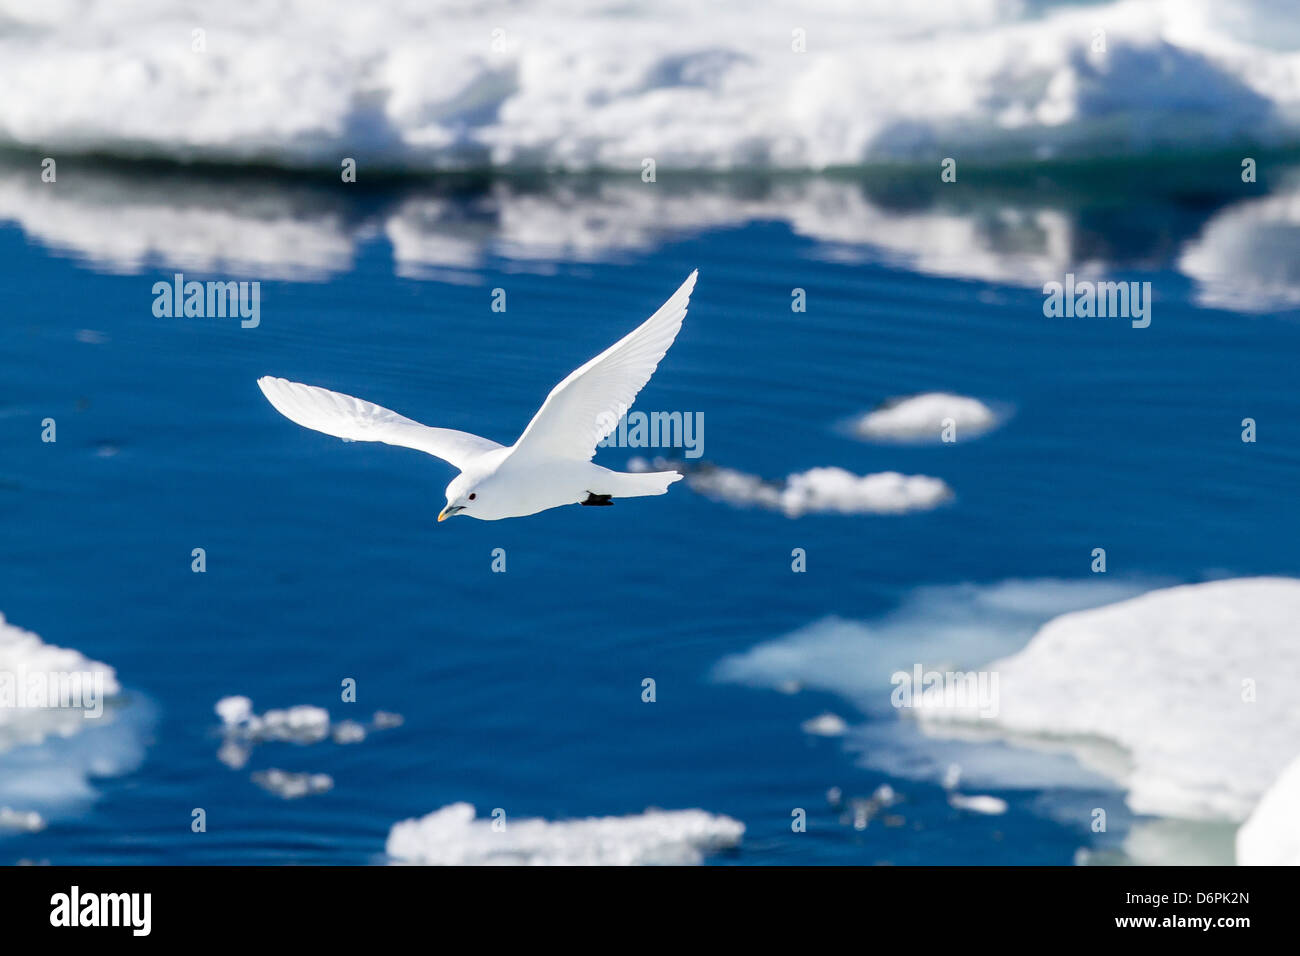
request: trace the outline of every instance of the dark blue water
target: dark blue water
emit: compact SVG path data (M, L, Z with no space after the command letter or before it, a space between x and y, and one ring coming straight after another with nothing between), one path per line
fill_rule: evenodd
M176 271L166 262L117 275L0 223L0 609L12 623L115 666L122 684L154 714L139 768L93 781L97 798L36 834L0 837L0 859L82 863L377 862L391 824L457 801L552 819L698 806L745 822L744 844L715 863L1066 863L1101 837L1032 812L1041 792L1009 792L1010 812L990 818L951 810L940 787L896 779L905 825L854 831L824 799L829 786L864 796L887 778L859 767L838 741L807 737L798 724L828 707L855 718L845 701L715 684L708 675L716 661L830 615L871 620L923 585L1088 576L1092 548L1106 547L1110 573L1194 581L1213 574L1300 574L1300 516L1289 506L1299 463L1293 381L1300 331L1295 312L1241 314L1194 305L1191 282L1168 265L1117 255L1119 276L1154 282L1153 325L1138 331L1122 320L1046 319L1035 287L930 275L874 260L833 255L783 222L757 220L695 231L610 257L525 264L489 248L471 284L398 277L387 237L370 235L323 281L263 280L260 328L225 319L154 318L151 285ZM705 413L704 461L774 478L821 465L938 475L956 491L952 504L905 516L782 515L706 499L680 483L666 496L498 522L435 521L452 468L409 449L341 442L294 426L266 404L254 381L268 373L356 394L420 420L512 442L555 381L643 320L697 266L701 274L686 326L636 407ZM217 699L245 693L259 709L317 703L339 718L397 711L406 723L352 746L263 744L241 771L218 762ZM933 389L972 395L1012 410L1006 425L978 441L903 447L858 443L838 426L886 398ZM288 802L252 785L249 772L269 767L331 774L332 792ZM1151 211L1155 233L1201 213L1172 203ZM607 448L596 461L620 468L633 452ZM809 832L791 832L791 808L808 809ZM807 289L808 312L791 313L791 288ZM793 547L808 550L808 573L791 573ZM1259 442L1241 442L1242 418L1257 419ZM207 573L191 573L191 549L206 548ZM57 419L57 443L39 441L43 418ZM206 809L208 832L190 832L193 808ZM340 701L343 679L357 680L358 703ZM658 702L641 702L642 678L655 678ZM507 290L507 312L491 311L491 289ZM506 549L507 573L491 573L494 548ZM1104 226L1118 246L1132 229ZM228 278L191 267L186 278Z

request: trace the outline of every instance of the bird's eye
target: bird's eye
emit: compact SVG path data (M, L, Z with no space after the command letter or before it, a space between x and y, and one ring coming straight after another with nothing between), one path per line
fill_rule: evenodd
M472 493L468 496L468 500L472 501L476 499L477 496L476 493Z

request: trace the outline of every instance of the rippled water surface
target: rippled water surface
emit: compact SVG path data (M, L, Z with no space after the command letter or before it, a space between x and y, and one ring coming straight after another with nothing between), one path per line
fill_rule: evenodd
M114 730L84 734L90 770L24 795L24 761L73 762L52 745L0 754L1 792L47 811L41 833L0 835L0 859L64 863L379 862L391 824L458 801L549 819L697 807L743 821L745 841L713 862L1070 863L1079 847L1112 848L1130 825L1122 812L1108 835L1054 808L1070 794L1050 777L999 794L1010 809L992 817L952 808L939 784L862 757L862 739L810 736L800 723L830 709L858 728L885 720L826 690L785 694L717 679L718 661L832 616L870 622L920 600L914 635L925 636L927 603L946 586L1089 579L1092 549L1104 546L1118 589L1231 575L1297 573L1295 363L1300 340L1300 204L1278 163L1249 188L1207 164L1171 177L1156 164L1080 169L1039 177L1004 171L952 195L922 177L688 177L385 184L349 194L272 174L228 177L68 161L51 191L18 159L0 167L0 609L10 622L113 666L130 699ZM513 441L554 382L648 316L695 267L701 275L685 327L636 407L704 413L703 463L774 481L818 467L936 476L953 490L946 504L905 514L784 514L675 486L667 496L501 522L435 521L451 467L407 449L342 442L293 426L267 405L254 381L267 373L350 392L426 422ZM219 760L218 699L247 694L258 709L315 703L340 719L395 711L405 722L354 744L263 743L238 770ZM889 399L934 390L976 397L1001 414L996 430L950 444L873 444L856 439L845 423ZM1152 282L1152 323L1044 317L1042 285L1067 273ZM260 325L245 329L233 318L156 318L152 286L174 276L261 281ZM890 818L858 830L825 795L867 796L886 781L903 797ZM249 775L269 768L330 774L330 792L287 801L254 785ZM1046 584L1042 599L967 667L1012 650L1063 607ZM891 716L867 738L878 749L912 729ZM642 450L609 448L596 460L617 468ZM1241 442L1242 418L1257 421L1259 442ZM207 810L207 833L190 832L193 808ZM808 811L808 833L791 832L794 809ZM807 573L791 573L794 548L806 549ZM202 547L208 571L191 573L191 550ZM357 682L357 703L339 700L345 678ZM40 441L45 418L57 421L57 443ZM507 573L491 573L496 548L505 549ZM657 702L642 702L644 678L655 679ZM791 311L793 289L805 290L806 312ZM970 627L1003 627L969 609Z

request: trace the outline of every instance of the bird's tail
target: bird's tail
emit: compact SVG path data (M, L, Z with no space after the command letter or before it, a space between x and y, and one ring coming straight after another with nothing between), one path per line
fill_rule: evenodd
M631 473L610 471L604 478L608 486L592 490L602 494L609 494L616 498L621 498L658 495L664 494L672 483L679 480L684 476L674 471L639 473Z

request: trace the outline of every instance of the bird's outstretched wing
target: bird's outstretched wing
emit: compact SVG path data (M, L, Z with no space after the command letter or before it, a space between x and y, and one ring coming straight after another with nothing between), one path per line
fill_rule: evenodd
M611 433L653 373L680 330L698 273L694 270L672 297L643 324L606 350L570 374L554 388L515 444L516 453L545 458L589 460L594 456L596 444Z
M503 447L496 442L462 431L426 426L370 402L326 389L267 376L259 379L258 384L268 401L285 417L302 426L337 437L357 441L377 441L419 450L444 460L463 470L467 462L486 452Z

